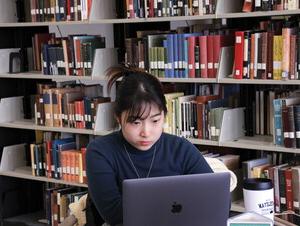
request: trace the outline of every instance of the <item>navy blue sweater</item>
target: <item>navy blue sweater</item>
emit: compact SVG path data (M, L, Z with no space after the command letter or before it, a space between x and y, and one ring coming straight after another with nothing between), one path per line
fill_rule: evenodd
M136 168L140 177L146 177L152 160L154 150L156 145L156 153L152 168L149 177L153 177L177 175L204 173L212 172L212 170L196 147L185 139L169 134L163 133L158 141L147 151L140 151L129 144L124 138L121 131L104 136L98 137L88 145L86 158L87 168L87 172L89 191L93 201L104 220L111 225L122 223L122 180L127 179L138 178L124 149L125 145Z

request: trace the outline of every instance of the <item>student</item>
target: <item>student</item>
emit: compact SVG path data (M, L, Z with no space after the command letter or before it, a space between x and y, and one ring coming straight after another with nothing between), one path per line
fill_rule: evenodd
M212 170L196 147L184 138L177 137L163 132L163 127L165 116L167 112L166 103L161 82L155 77L139 69L118 66L110 69L107 75L109 79L108 84L108 90L110 91L112 86L118 79L123 78L118 85L116 97L115 116L120 125L121 129L108 135L95 138L88 146L86 158L88 183L90 195L98 211L108 225L114 225L122 224L122 181L125 179L153 177L204 173L211 173Z

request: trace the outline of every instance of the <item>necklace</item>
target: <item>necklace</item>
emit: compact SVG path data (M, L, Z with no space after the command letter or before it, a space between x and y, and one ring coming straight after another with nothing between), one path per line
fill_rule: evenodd
M127 155L132 167L134 170L138 178L141 178L138 171L133 162L130 156L129 152L128 152L126 147L124 143L123 146L125 150ZM146 176L146 178L148 178L150 174L152 168L156 153L156 146L155 146L151 162L148 172Z

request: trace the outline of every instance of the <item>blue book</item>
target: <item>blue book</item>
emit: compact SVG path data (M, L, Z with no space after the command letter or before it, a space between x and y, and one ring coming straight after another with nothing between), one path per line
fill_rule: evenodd
M283 139L282 122L282 99L275 99L273 100L274 114L274 143L277 145L283 145Z
M172 78L173 76L174 78L174 62L173 45L173 40L174 34L168 34L167 37L167 55L168 69L169 73L168 71L168 77Z
M65 138L63 139L57 139L52 141L52 163L54 167L54 172L53 177L57 179L61 178L60 177L60 162L59 151L63 149L63 150L67 150L66 148L70 149L74 149L76 148L76 144L73 138ZM71 143L71 145L66 146L62 147L62 145L69 144Z
M184 39L183 44L184 53L183 60L183 68L184 66L183 71L184 69L183 73L183 77L185 78L188 78L188 43L187 39Z
M165 60L164 58L165 66L164 64L165 70L165 77L169 77L169 73L168 60L167 54L168 50L167 52L168 48L168 42L166 38L163 42L164 52L165 53L164 56Z

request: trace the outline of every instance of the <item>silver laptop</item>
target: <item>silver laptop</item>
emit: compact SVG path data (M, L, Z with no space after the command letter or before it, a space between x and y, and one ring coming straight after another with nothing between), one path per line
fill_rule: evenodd
M123 225L126 226L226 226L230 208L230 177L229 173L209 173L207 174L198 174L175 176L160 177L136 179L123 180Z

